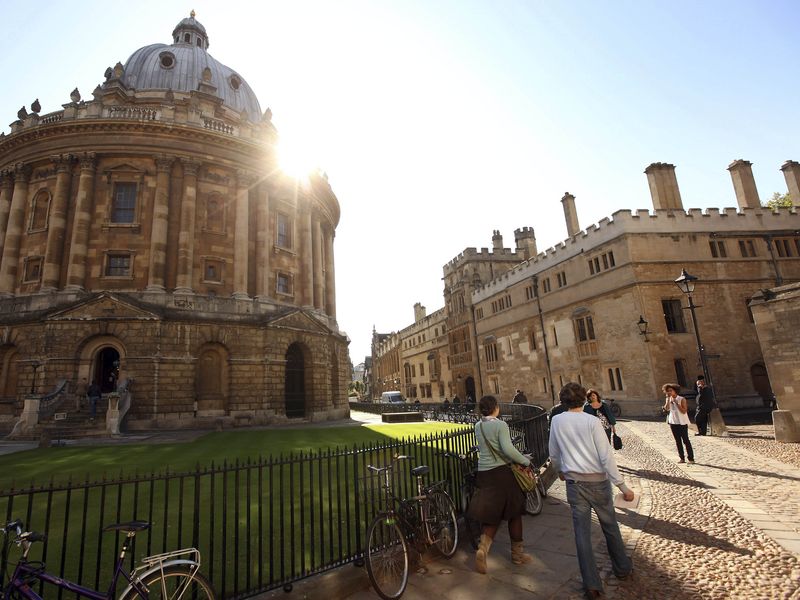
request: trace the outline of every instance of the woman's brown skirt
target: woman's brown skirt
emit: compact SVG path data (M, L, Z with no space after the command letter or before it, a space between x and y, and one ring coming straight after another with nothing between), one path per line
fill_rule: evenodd
M485 525L497 525L503 520L507 521L523 514L524 510L524 496L509 465L504 465L487 471L480 471L477 475L477 489L471 501L467 511L469 516Z

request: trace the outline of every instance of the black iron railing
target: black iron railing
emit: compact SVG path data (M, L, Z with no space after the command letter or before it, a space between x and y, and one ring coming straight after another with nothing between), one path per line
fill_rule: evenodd
M475 443L473 427L452 432L382 443L214 465L183 473L162 473L111 480L74 482L0 492L0 515L7 520L22 518L27 528L47 534L47 542L32 552L30 558L45 561L49 570L74 581L103 589L108 585L115 552L121 543L117 533L102 533L103 525L140 518L152 522L151 529L137 535L130 561L131 568L141 557L189 546L199 548L203 561L202 569L223 598L246 598L362 558L364 533L376 510L374 499L365 497L364 482L367 464L385 464L397 453L414 455L416 464L429 464L431 480L447 480L450 491L457 495L461 478L460 465L443 454L464 452ZM547 417L543 414L508 420L513 435L524 435L522 445L532 450L539 465L546 459ZM411 477L405 476L402 483L411 494ZM45 598L56 596L55 590L44 590Z

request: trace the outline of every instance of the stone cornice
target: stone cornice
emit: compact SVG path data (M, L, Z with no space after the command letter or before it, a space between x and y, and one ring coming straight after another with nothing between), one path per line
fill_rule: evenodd
M215 132L200 126L185 125L162 121L148 121L99 118L88 118L71 121L62 121L25 130L8 135L0 140L0 156L17 148L48 139L72 134L110 133L116 135L125 132L144 132L174 137L177 141L188 140L214 144L224 148L239 148L245 155L252 155L260 152L269 153L270 143Z

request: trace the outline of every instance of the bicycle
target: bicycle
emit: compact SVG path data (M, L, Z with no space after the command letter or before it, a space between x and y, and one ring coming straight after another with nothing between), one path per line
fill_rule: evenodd
M461 482L460 486L461 512L463 518L465 531L468 540L473 549L477 550L482 532L482 527L480 522L474 519L467 514L468 508L477 488L477 458L478 446L473 446L465 453L458 453L444 452L443 457L456 459L460 462ZM454 477L449 479L454 482Z
M368 576L373 587L380 597L388 600L399 598L404 592L408 582L409 568L409 542L413 543L420 553L427 547L435 546L444 557L449 558L455 554L458 541L458 529L455 506L451 498L443 488L445 480L426 485L422 479L430 470L426 464L411 468L411 474L416 480L416 495L410 498L398 498L392 490L391 477L396 462L414 459L410 456L398 455L386 466L367 465L367 469L378 479L385 505L372 521L367 531L365 558Z
M622 410L619 404L612 398L606 398L610 406L611 411L613 415L616 419L620 418L622 414Z
M133 521L108 525L103 531L125 532L125 537L115 565L111 584L105 592L89 588L47 572L45 563L28 560L29 551L34 543L46 541L46 535L30 531L23 531L23 522L18 519L8 523L2 529L4 536L2 562L7 566L8 550L12 542L22 549L22 555L6 585L2 589L2 599L7 600L40 600L44 599L33 588L36 582L51 584L65 591L93 600L146 600L167 599L174 600L185 599L216 600L211 583L200 573L200 552L193 547L142 558L142 564L129 573L122 564L136 534L149 528L150 524L144 521ZM116 593L120 576L128 583L118 597ZM3 583L8 573L3 572Z

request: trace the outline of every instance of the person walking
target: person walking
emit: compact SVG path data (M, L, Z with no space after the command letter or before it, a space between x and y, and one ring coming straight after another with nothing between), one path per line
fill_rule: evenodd
M90 420L94 422L96 415L96 411L97 403L101 397L101 391L100 387L97 383L93 381L88 388L87 395L89 400L90 416Z
M528 402L526 395L519 389L516 389L516 392L512 400L512 403L516 403L527 404Z
M593 415L599 419L610 444L611 442L612 433L616 433L615 427L616 420L610 408L602 399L598 391L594 389L588 389L586 395L586 403L583 408L584 412Z
M679 457L679 463L685 463L687 455L689 464L694 464L694 452L688 434L688 427L690 423L688 412L688 407L686 399L678 394L679 388L677 384L670 383L662 385L662 390L665 394L665 403L663 407L663 411L668 413L667 422L670 426L676 444ZM686 455L684 453L684 445L686 449Z
M479 401L478 406L481 417L474 427L479 450L477 481L477 490L468 508L468 515L482 524L482 533L476 555L476 571L487 574L487 556L501 522L507 520L511 546L511 559L513 564L520 565L532 562L532 557L524 552L522 515L524 511L524 495L512 471L511 462L529 467L531 462L512 445L508 425L498 417L500 410L495 396L484 396Z
M706 436L708 427L709 416L714 407L714 397L711 388L706 385L704 376L699 375L696 382L697 391L695 421L698 431L695 435Z
M617 467L612 450L605 437L600 421L595 417L584 412L583 408L587 392L580 384L570 382L560 390L560 399L567 411L552 417L549 444L549 450L551 461L560 479L566 482L567 499L571 509L578 562L587 598L598 598L603 596L603 588L593 551L591 536L591 513L593 509L600 522L614 573L620 579L626 579L633 571L632 561L627 555L616 518L611 492L611 483L618 487L626 501L634 500L634 493L625 483Z

